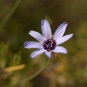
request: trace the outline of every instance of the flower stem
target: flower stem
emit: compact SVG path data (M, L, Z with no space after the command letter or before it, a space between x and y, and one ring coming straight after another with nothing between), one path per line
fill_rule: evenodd
M22 0L16 0L15 4L14 5L10 10L9 12L5 17L0 24L0 28L1 30L10 18L19 5L21 1Z
M49 61L45 64L46 65L42 67L39 71L27 78L22 81L24 82L25 81L29 81L35 77L43 71L49 63L50 59L47 60Z

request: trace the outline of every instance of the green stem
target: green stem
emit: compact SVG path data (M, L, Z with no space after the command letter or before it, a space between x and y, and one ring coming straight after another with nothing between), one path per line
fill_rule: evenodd
M24 82L25 81L29 81L35 77L43 71L49 63L50 59L47 60L49 61L45 64L46 65L39 70L39 71L27 78L22 81Z
M19 5L21 1L22 0L16 0L15 4L14 5L7 15L5 17L0 24L0 30L1 30L10 18Z

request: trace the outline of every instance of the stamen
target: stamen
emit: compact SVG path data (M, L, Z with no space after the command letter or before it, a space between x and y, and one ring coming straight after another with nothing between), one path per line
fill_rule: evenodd
M49 46L45 43L42 44L45 45L47 47Z
M49 39L51 40L49 40L51 44L51 48L53 44L53 40Z
M51 41L51 48L53 44L53 40L49 40Z
M49 39L43 43L43 48L48 51L54 50L56 46L56 42L52 39Z
M47 49L48 53L50 50L51 49Z

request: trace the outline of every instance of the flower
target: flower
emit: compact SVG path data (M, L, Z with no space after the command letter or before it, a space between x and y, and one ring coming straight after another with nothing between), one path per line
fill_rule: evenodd
M45 53L46 54L48 58L52 58L51 57L52 52L57 53L62 53L66 54L67 52L67 51L64 47L60 46L57 46L71 38L73 35L74 34L71 34L63 36L65 31L68 24L65 22L60 25L55 32L53 36L52 35L51 29L49 24L47 20L45 19L41 21L41 26L42 34L44 35L42 35L39 33L35 31L32 30L28 33L37 40L40 42L32 41L28 41L24 43L24 48L28 48L28 49L32 48L36 48L39 50L37 50L32 53L31 53L30 57L33 58L34 58L39 55L43 53Z

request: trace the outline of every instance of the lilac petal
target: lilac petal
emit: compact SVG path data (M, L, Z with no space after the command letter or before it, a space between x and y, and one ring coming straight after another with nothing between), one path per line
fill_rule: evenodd
M58 53L62 53L67 54L67 50L63 47L61 46L56 46L56 48L52 51Z
M41 43L33 41L28 41L24 43L24 48L29 48L27 49L34 48L43 48Z
M70 39L73 35L74 34L71 34L64 36L56 40L57 45L58 45Z
M41 49L39 50L37 50L32 53L31 53L30 57L33 58L34 58L39 55L45 52L47 50Z
M45 53L49 59L50 57L51 59L51 50L50 52L46 51Z
M44 42L45 38L39 33L35 31L31 30L29 33L30 35L36 39L41 42Z
M61 24L57 29L54 34L54 37L53 37L55 40L63 36L65 32L66 28L68 24L68 23L65 22Z
M41 26L42 32L45 38L47 39L51 39L51 29L49 24L47 20L46 19L41 21Z

